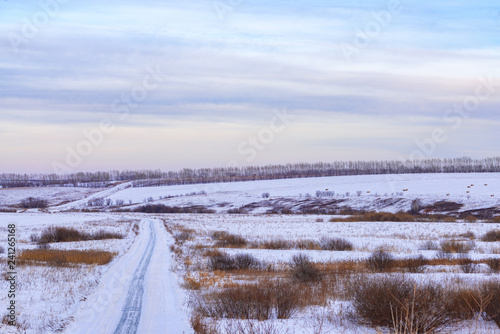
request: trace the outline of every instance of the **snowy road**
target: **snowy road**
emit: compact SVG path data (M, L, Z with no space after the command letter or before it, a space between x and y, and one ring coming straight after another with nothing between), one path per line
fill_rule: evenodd
M65 333L99 334L144 333L153 334L158 333L175 334L192 333L186 315L182 310L182 293L177 283L177 279L174 273L170 271L172 261L169 246L173 243L173 239L167 232L160 221L152 219L142 221L140 234L129 251L118 260L101 278L98 289L85 301L81 302L80 308L76 313L74 322L68 327Z
M156 234L153 227L153 222L149 222L150 231L149 242L143 258L141 260L134 276L132 283L128 292L126 303L123 312L122 316L116 329L113 334L128 334L137 333L138 328L141 317L142 308L144 293L144 283L146 272L148 268L155 248L156 238Z

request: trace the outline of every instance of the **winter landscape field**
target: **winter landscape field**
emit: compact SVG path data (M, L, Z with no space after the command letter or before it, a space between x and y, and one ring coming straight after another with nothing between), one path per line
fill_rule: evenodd
M1 247L4 279L0 281L1 333L353 333L500 333L500 220L500 173L457 173L453 174L409 174L346 176L146 187L134 187L132 182L121 182L98 188L58 187L0 188ZM29 197L48 201L44 208L21 207ZM15 255L9 251L10 234L15 234ZM15 304L14 315L7 309L13 300ZM8 295L14 286L15 297Z

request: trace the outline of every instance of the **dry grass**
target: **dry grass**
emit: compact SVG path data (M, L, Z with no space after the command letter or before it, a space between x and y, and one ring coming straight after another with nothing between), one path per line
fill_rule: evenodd
M223 231L216 231L211 234L212 239L215 241L215 245L219 247L224 247L241 248L247 245L247 240L243 237L239 235L233 234Z
M454 240L445 240L447 241L442 241L440 244L442 252L447 253L467 253L472 249L471 245L467 243Z
M275 239L265 241L259 244L255 244L254 247L257 248L268 249L277 250L281 250L294 249L298 246L296 244L290 241L279 238L275 238Z
M292 268L292 278L297 281L302 282L316 282L321 280L322 278L321 274L319 270L315 264L311 263L308 257L302 254L298 255L294 255L290 264Z
M490 268L491 271L495 273L498 273L500 270L500 258L488 258L490 259L486 259L485 262Z
M486 233L481 239L482 241L487 242L495 242L500 241L500 230L496 229L497 230L491 230Z
M389 213L391 212L371 212L357 213L347 212L347 214L352 216L341 218L332 218L328 221L333 222L455 222L457 218L436 214L432 215L428 214L411 214L407 212Z
M391 271L394 266L395 261L391 253L389 253L381 249L377 249L379 250L374 251L367 261L367 267L376 272L386 272Z
M384 277L361 280L354 293L353 304L358 321L363 324L375 327L387 327L398 333L434 333L459 322L454 309L448 302L447 292L439 286L430 284L419 286L411 280L403 277Z
M352 216L343 218L331 218L329 222L390 222L412 222L416 220L415 216L407 213L402 212L398 213L380 212L370 212L366 213L356 214Z
M64 266L77 264L98 265L105 265L112 261L116 253L112 253L104 251L90 250L86 251L72 250L61 250L39 249L33 250L23 250L18 256L18 260L19 264L40 264L40 263L53 266Z
M219 270L227 271L232 270L259 269L263 267L263 263L258 260L250 254L239 254L234 256L230 256L226 254L220 253L214 253L214 255L209 258L209 267L212 271Z
M117 239L122 239L125 237L123 235L116 233L109 232L101 230L95 233L89 233L81 232L73 228L51 226L42 231L41 237L34 235L30 237L32 241L37 242L43 244L54 242L70 242L92 240Z
M320 241L320 245L322 250L337 251L352 251L354 248L353 244L347 240L342 238L331 238L323 237Z
M284 281L272 281L270 282L262 281L255 284L246 284L233 287L227 288L200 296L196 299L191 301L197 313L206 317L221 318L267 320L272 318L283 319L288 319L300 308L300 291L298 286Z

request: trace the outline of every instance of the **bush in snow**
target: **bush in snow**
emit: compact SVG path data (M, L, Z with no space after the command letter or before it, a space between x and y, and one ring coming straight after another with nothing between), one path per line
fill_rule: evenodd
M341 238L331 238L323 237L320 241L320 246L322 250L339 251L350 251L354 249L354 247L352 243L345 239Z
M283 319L288 319L298 310L301 304L301 298L300 287L289 282L279 280L277 281L266 281L257 283L240 285L222 289L213 292L202 296L192 302L196 313L206 317L240 319L254 319L262 321L274 318Z
M306 255L300 254L292 257L291 263L290 264L292 268L292 275L293 279L300 282L304 282L319 281L322 277L320 271L316 267L309 259Z
M471 244L453 240L445 240L447 241L443 241L440 243L441 249L441 251L445 253L467 253L473 248Z
M481 239L482 241L487 242L495 242L500 241L500 230L489 230Z
M24 208L46 208L48 205L48 201L44 199L31 197L29 197L27 198L22 200L20 204L21 207Z
M377 250L373 252L367 261L368 267L372 270L378 272L385 272L389 271L394 267L395 261L391 253L389 253L381 249L377 249Z
M459 322L455 305L449 301L447 290L439 285L429 283L420 286L414 281L403 276L393 277L381 277L361 280L354 292L354 298L353 305L358 321L362 324L374 327L389 327L393 333L435 333Z

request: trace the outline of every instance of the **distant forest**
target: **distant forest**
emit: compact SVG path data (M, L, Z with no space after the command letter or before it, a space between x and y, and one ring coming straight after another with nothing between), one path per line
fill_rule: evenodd
M183 169L179 171L143 170L84 172L63 175L53 174L20 174L8 173L0 174L0 187L6 188L19 187L59 186L74 187L105 187L117 182L132 181L134 187L174 185L205 183L228 182L293 178L356 175L435 173L477 173L500 172L500 157L477 159L462 157L463 158L443 159L432 158L427 159L400 161L341 161L326 163L298 163L278 165L190 169Z

